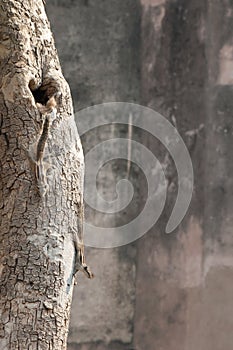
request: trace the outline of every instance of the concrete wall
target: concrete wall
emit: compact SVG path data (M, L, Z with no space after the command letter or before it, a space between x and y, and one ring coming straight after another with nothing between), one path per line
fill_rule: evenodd
M140 85L140 50L140 9L139 2L134 0L114 1L110 0L98 1L66 1L48 1L47 8L64 73L71 87L76 111L89 106L103 102L120 101L138 102ZM69 340L69 349L125 349L125 344L131 346L133 337L133 323L135 296L136 270L136 246L133 244L128 246L114 249L86 249L86 257L96 276L94 280L90 281L81 276L75 289L71 320ZM116 181L123 175L115 170L122 164L116 161L108 164L98 176L98 183L103 195L113 197ZM128 212L115 215L105 215L86 207L86 218L96 224L116 226L125 221L127 215L133 215L137 208L138 197ZM125 136L128 131L124 128L120 128L105 127L100 130L89 133L82 139L85 153L94 145L111 136ZM123 173L127 163L123 163ZM134 181L137 186L136 177Z
M98 103L113 101L137 102L155 109L171 120L176 120L177 128L188 146L193 162L195 181L192 203L183 223L175 233L164 235L165 226L177 195L177 180L174 165L170 164L170 183L166 208L157 225L139 241L124 247L109 250L87 249L87 260L94 270L97 278L90 282L81 277L75 291L69 341L69 350L119 350L123 349L152 350L228 350L232 349L233 309L232 293L233 287L232 229L233 225L232 147L233 67L233 3L229 0L118 0L49 0L47 8L64 72L72 90L76 110ZM144 180L133 166L130 178L135 188L134 203L126 213L107 216L87 208L87 219L97 223L118 225L137 213L146 195L143 184ZM104 168L99 178L100 191L111 192L117 178L125 175L125 163L114 162ZM95 144L111 135L118 136L126 135L127 129L105 128L86 136L83 141L85 151ZM134 137L154 152L163 163L167 160L166 151L158 142L134 129Z
M175 117L178 129L186 142L191 154L194 168L195 183L191 207L183 223L177 232L169 237L163 234L165 219L139 242L139 262L147 251L147 259L144 265L140 264L137 271L136 312L134 333L135 347L139 349L164 349L168 350L181 349L189 350L198 349L230 350L232 346L232 336L229 332L233 325L232 313L233 305L231 298L233 265L232 254L232 203L232 165L230 159L232 136L232 53L232 1L143 1L142 22L142 103L151 106L169 118ZM195 138L191 140L187 131L200 129ZM174 185L169 192L170 201L174 200ZM144 272L150 269L152 273L150 279ZM148 143L154 146L152 139Z

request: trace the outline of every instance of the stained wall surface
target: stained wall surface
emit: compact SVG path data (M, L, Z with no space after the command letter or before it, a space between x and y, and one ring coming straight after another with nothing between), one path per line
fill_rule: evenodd
M163 164L168 178L167 203L162 216L156 225L141 239L126 246L109 250L88 248L86 256L96 275L92 283L80 276L75 290L70 329L69 350L127 350L131 349L144 350L228 350L232 349L233 309L232 293L233 287L232 229L233 225L232 147L233 69L233 5L231 0L140 0L49 0L46 6L51 23L64 73L71 87L76 111L98 103L114 101L136 102L155 109L176 125L188 148L192 159L195 179L192 202L185 219L176 231L169 235L165 235L165 227L175 201L178 187L175 166L169 158L165 149L156 139L133 129L133 138L145 144ZM143 177L133 165L130 176L135 192L134 202L125 213L106 215L94 211L87 207L86 219L102 225L120 225L136 215L147 195ZM115 161L105 166L98 178L99 188L103 195L114 196L116 181L126 174L127 163ZM109 137L127 137L127 128L106 127L83 137L84 152L88 151L90 147Z

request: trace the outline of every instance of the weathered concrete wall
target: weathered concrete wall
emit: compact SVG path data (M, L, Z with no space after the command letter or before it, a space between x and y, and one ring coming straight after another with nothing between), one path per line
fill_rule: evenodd
M232 157L232 134L233 82L232 77L233 57L232 53L233 47L233 5L231 0L219 1L208 1L208 13L206 26L207 30L206 43L206 49L208 64L207 103L206 134L205 169L205 181L204 232L204 262L203 267L204 283L202 291L200 333L201 331L200 347L210 350L232 349L233 336L229 331L233 326L232 314L233 310L232 296L233 280L233 261L232 257L233 231L233 189L232 182L233 166L231 161Z
M233 325L232 317L233 303L231 299L233 266L232 253L232 224L233 214L231 149L232 145L232 38L232 1L155 1L142 0L142 103L151 106L169 118L175 116L178 129L189 147L194 167L195 183L192 203L189 212L179 230L169 236L164 236L164 223L169 211L168 207L160 224L142 239L138 245L140 263L137 270L136 309L134 336L135 349L153 349L216 350L232 348L232 336L229 332ZM202 123L205 127L191 141L186 131L198 129ZM174 199L175 191L169 191L168 196L170 200ZM154 142L148 139L148 144L154 149ZM147 270L152 272L148 278Z
M168 205L158 225L138 243L138 259L144 262L138 265L137 275L135 327L134 332L136 349L146 349L187 350L194 349L193 335L196 331L195 322L199 322L199 317L195 317L193 310L200 301L200 289L202 272L203 230L202 225L203 205L204 161L203 156L204 136L201 132L196 139L190 141L189 147L193 162L195 177L195 189L191 207L179 230L169 235L165 235L165 226L177 193L177 182L176 175L172 177L173 186L168 187ZM158 111L171 120L175 117L178 130L187 142L186 131L198 129L205 120L205 85L207 74L204 39L200 35L203 18L206 18L204 2L199 0L191 1L142 1L142 104L148 105ZM148 146L155 151L160 147L153 139L148 138ZM162 156L165 160L164 150L161 150ZM146 252L147 259L143 258Z
M140 58L139 54L140 14L139 1L132 0L76 1L55 1L49 0L47 6L48 13L54 33L59 55L64 72L71 88L76 111L98 103L114 101L124 101L133 102L139 99ZM136 248L134 244L116 249L86 249L87 262L92 268L96 277L91 283L81 275L78 284L75 288L69 338L69 349L124 349L132 344L133 334L133 324L135 293ZM98 178L99 186L105 196L113 194L118 177L122 179L122 171L118 172L120 162L112 162L103 169ZM104 215L87 207L86 218L98 225L120 225L127 219L125 215L133 215L137 207L138 198L135 198L134 204L127 212L114 215ZM124 127L119 131L114 128L105 127L90 133L82 139L85 153L92 147L101 141L115 136L126 135L127 131ZM126 162L122 165L126 170ZM135 178L135 185L138 186Z
M64 72L71 86L76 109L107 101L136 101L153 108L172 120L176 119L177 128L187 144L193 161L195 184L191 207L182 224L176 232L169 235L164 234L165 226L176 197L177 183L175 168L171 171L167 205L162 218L152 230L135 244L112 250L87 249L87 257L97 276L92 283L81 278L75 292L70 333L70 350L117 350L134 348L138 350L197 350L228 350L232 349L233 309L232 295L233 285L232 233L233 221L233 198L231 150L232 145L233 47L232 25L233 5L230 0L141 0L140 4L135 0L75 0L49 0L47 6ZM101 222L119 224L136 213L145 194L140 191L140 182L133 168L131 177L136 193L134 205L126 214L107 217L87 209L87 216L96 223ZM110 191L118 176L118 162L106 167L98 180L101 186ZM144 142L158 157L162 162L166 160L165 149L152 138L144 135ZM83 140L85 149L107 137L109 129L105 128L99 133L88 135ZM124 127L120 132L111 129L112 135L125 135ZM140 134L134 136L140 140Z

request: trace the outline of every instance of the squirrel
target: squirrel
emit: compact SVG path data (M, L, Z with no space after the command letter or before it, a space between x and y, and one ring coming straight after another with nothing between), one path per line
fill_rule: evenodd
M53 95L48 101L45 106L38 103L37 104L38 109L39 109L43 116L44 114L45 116L45 120L44 120L42 132L38 142L37 145L36 161L38 162L42 160L45 146L47 141L52 121L56 118L56 110L57 104L55 99Z
M39 190L42 196L46 194L48 187L46 176L45 169L43 162L44 152L52 122L55 120L57 111L57 103L55 97L57 96L54 94L47 102L45 106L40 103L36 103L38 109L42 115L44 120L43 122L42 131L36 146L35 163L35 174Z
M56 118L57 104L56 98L61 96L57 93L50 97L47 102L45 106L37 102L37 106L42 115L45 116L44 123L43 122L42 132L37 144L36 155L36 176L38 183L40 187L40 190L43 195L47 192L47 184L46 177L44 169L43 162L44 151L49 134L50 128L53 121ZM80 243L77 234L77 232L73 231L73 240L75 251L75 260L73 276L75 277L77 271L81 271L90 279L94 277L94 275L86 264L85 262L83 244Z

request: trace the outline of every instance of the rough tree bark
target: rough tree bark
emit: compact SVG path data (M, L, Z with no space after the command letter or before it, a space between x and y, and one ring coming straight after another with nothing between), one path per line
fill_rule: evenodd
M81 243L82 239L81 228L83 207L83 153L75 124L69 87L62 75L57 54L42 0L2 0L0 6L0 84L1 88L0 95L0 281L1 290L0 299L0 349L31 349L66 349L66 342L73 285L73 271L75 255L72 235L77 234ZM36 151L43 129L46 143L38 174L35 170ZM58 106L46 112L46 103L54 94ZM52 123L47 135L45 128L45 118L53 112Z

